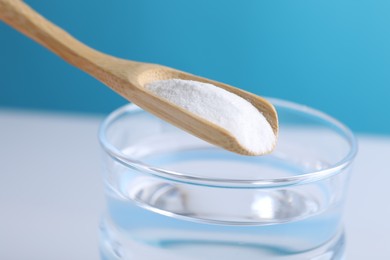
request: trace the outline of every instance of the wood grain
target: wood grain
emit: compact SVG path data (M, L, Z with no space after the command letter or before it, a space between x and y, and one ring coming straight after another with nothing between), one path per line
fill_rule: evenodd
M167 67L155 64L144 63L121 59L102 53L87 46L79 41L63 30L47 20L20 0L0 0L0 19L9 25L47 48L71 64L77 67L99 80L122 96L145 110L198 137L230 151L246 155L256 155L239 144L235 138L229 134L226 130L158 97L144 88L145 84L158 80L176 78L210 83L238 95L247 100L260 110L271 125L276 135L278 134L278 120L275 108L266 100L258 96L234 87Z

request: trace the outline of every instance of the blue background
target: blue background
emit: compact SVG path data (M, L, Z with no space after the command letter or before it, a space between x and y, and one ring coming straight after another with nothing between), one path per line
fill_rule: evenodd
M56 1L31 0L26 2L50 20L62 27L85 43L101 51L124 58L162 64L227 83L261 95L286 99L305 104L324 111L344 122L355 131L390 134L390 0L284 0L190 0L78 0ZM4 24L0 22L0 107L97 113L107 113L125 103L125 100L91 77L72 67L50 52Z

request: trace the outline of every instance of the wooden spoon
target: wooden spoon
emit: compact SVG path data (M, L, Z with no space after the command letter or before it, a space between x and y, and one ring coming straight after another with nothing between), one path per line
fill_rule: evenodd
M131 61L117 58L97 51L83 44L61 29L44 18L20 0L0 0L0 19L16 29L49 49L71 64L81 69L102 82L128 100L139 106L145 110L198 137L223 148L234 152L246 155L255 155L237 142L236 138L224 129L191 113L186 110L160 98L144 88L145 84L158 80L177 79L193 80L212 84L231 92L245 99L261 111L271 126L276 136L278 132L278 121L275 109L269 102L258 96L231 86L160 65Z

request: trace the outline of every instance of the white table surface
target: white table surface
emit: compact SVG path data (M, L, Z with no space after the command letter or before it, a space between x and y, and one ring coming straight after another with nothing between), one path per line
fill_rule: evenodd
M98 117L69 114L21 111L0 109L0 260L36 259L40 260L99 259L97 240L99 217L104 205L100 166L100 149L97 138L97 130L102 118ZM347 245L347 260L390 259L390 211L389 207L390 191L390 171L387 165L390 161L390 136L377 136L359 135L359 152L355 165L350 187L346 213Z

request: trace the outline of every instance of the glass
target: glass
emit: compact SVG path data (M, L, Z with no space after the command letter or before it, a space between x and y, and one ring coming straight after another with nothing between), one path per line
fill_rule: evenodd
M342 217L351 165L357 151L355 137L344 125L319 111L293 103L275 99L270 99L277 109L279 116L280 129L277 147L272 154L258 157L240 156L213 146L161 120L133 105L127 105L113 112L103 123L100 130L100 141L104 150L104 178L106 190L107 208L100 227L100 248L102 259L135 259L139 260L170 259L180 260L201 259L300 259L342 259L344 250L344 235Z

